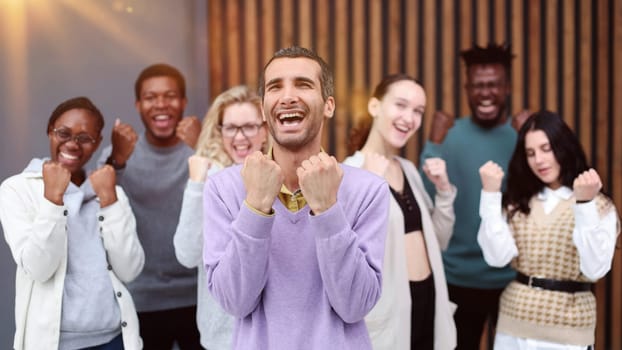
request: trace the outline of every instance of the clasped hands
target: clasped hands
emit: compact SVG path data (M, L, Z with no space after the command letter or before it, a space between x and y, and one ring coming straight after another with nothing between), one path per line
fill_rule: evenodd
M338 190L343 177L343 171L334 157L322 152L303 161L296 170L299 187L313 214L318 215L325 211L336 203ZM246 157L241 173L247 193L246 202L253 208L267 214L272 212L272 206L280 191L285 179L285 175L279 165L267 156L258 151Z

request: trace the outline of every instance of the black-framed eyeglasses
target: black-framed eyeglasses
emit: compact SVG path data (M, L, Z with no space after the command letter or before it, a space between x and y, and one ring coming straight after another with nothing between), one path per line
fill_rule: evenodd
M55 136L58 141L63 143L72 140L77 143L81 145L95 144L97 141L92 137L86 133L80 133L74 136L69 129L65 128L56 128L52 130Z
M224 124L219 126L222 136L226 138L234 138L239 130L243 136L248 137L252 137L256 135L263 124L246 124L240 125L228 124Z

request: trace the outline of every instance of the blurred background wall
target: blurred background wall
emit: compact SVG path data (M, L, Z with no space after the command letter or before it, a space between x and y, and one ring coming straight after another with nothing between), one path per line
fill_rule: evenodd
M202 117L211 99L230 86L244 83L255 87L264 64L277 48L297 44L314 49L327 60L335 72L337 111L325 131L324 146L341 160L347 155L346 146L349 129L366 116L367 99L374 85L387 73L406 72L422 80L429 98L423 126L404 151L404 155L415 162L429 129L432 114L437 108L461 116L469 113L463 90L465 72L457 53L476 44L509 42L516 57L513 63L511 112L546 108L560 112L577 134L619 209L622 205L622 43L622 0L290 0L26 0L0 0L0 118L4 126L0 144L0 180L21 171L32 157L49 155L45 127L50 113L61 100L78 95L90 96L106 116L105 144L109 144L110 126L117 116L143 130L134 108L133 83L140 70L153 62L167 62L176 66L186 75L189 102L186 113ZM597 344L598 349L622 349L622 249L617 249L612 272L597 285L598 311ZM14 264L6 244L0 243L0 340L0 349L11 348L13 331Z
M207 103L206 20L206 2L197 0L170 1L166 0L0 0L0 120L2 124L0 140L0 180L22 171L31 158L49 156L48 139L46 135L47 121L52 111L60 102L75 96L88 96L100 108L106 119L103 145L109 145L111 126L117 116L130 123L142 132L143 128L134 106L134 81L143 67L158 62L166 62L177 67L186 77L188 100L186 114L204 115ZM0 244L0 349L11 349L14 330L14 288L15 264L3 238Z

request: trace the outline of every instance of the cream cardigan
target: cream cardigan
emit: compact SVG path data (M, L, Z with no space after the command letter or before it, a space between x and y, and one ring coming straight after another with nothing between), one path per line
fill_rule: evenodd
M383 288L381 298L365 319L374 349L410 350L411 312L411 299L404 245L404 216L396 200L391 195L389 214L389 225L385 245L385 255L383 263ZM412 162L401 157L397 157L421 210L423 233L434 280L435 292L434 350L451 350L456 348L456 331L453 316L456 306L449 299L441 255L441 250L446 248L451 236L455 219L453 208L453 202L457 192L454 186L450 192L437 194L435 198L436 207L425 190L420 175ZM357 152L343 162L348 165L362 167L364 160L364 154Z
M55 205L44 198L42 174L40 170L36 172L23 172L4 181L0 187L0 215L5 237L17 265L16 276L15 321L16 330L13 347L17 350L38 349L57 349L59 341L63 289L67 263L66 206ZM144 253L136 234L135 221L127 198L121 188L116 186L118 201L100 210L98 223L109 263L109 274L121 313L123 342L126 350L142 349L142 341L139 335L138 319L131 296L121 281L131 281L141 272L144 262Z

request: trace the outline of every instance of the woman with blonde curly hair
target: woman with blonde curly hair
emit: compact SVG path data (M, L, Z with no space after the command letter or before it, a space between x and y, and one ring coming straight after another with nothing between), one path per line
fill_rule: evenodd
M197 322L201 337L201 345L208 349L220 349L231 348L233 317L225 313L213 299L205 287L205 269L202 263L203 233L201 228L203 219L202 208L203 187L207 177L225 167L243 162L247 155L259 150L265 151L268 143L268 133L261 114L261 99L246 86L236 86L222 93L214 100L205 117L196 148L196 153L188 159L189 167L189 180L184 194L180 218L174 238L174 245L177 258L181 264L189 268L198 267Z

